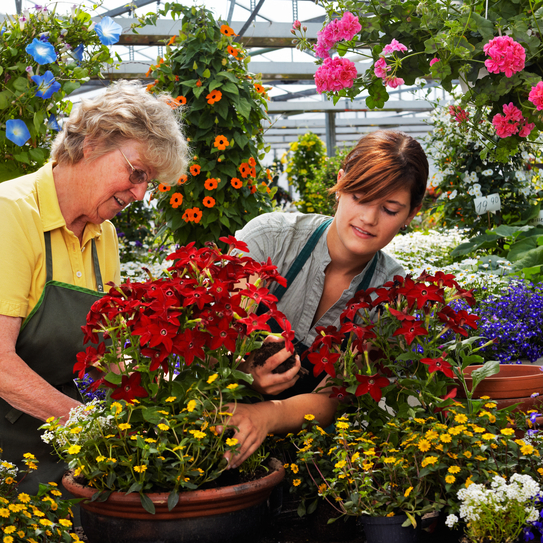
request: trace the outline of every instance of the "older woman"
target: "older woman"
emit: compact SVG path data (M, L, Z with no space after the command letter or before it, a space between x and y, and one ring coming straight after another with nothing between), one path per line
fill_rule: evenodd
M101 296L109 282L120 283L120 269L116 231L109 220L135 200L142 200L148 188L157 182L173 184L185 170L187 162L187 148L178 119L168 103L168 96L151 96L139 83L117 82L97 99L82 102L72 113L54 142L50 162L35 173L0 184L0 252L2 259L0 270L0 446L4 450L0 457L11 462L19 462L25 452L33 453L41 462L36 476L24 482L24 490L37 491L37 481L58 481L65 467L56 463L41 438L37 428L49 417L65 419L71 409L78 404L73 372L76 355L83 347L82 326L92 303Z

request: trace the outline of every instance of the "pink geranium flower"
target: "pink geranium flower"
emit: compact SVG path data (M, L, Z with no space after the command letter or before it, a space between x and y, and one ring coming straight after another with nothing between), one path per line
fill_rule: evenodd
M386 59L383 57L381 57L375 62L374 67L374 72L377 77L384 79L386 79L387 75L387 72L392 68L386 64Z
M468 120L469 118L469 113L467 112L459 106L451 106L453 105L449 106L449 114L459 123L461 123ZM451 121L453 120L452 118Z
M344 58L337 57L325 59L324 63L318 68L315 77L315 82L319 93L339 90L352 87L354 80L357 76L357 70L355 64L351 61Z
M395 51L403 52L407 51L407 47L400 43L395 39L393 39L391 43L385 46L382 52L383 55L391 54Z
M526 55L525 50L520 44L516 42L509 36L498 36L487 43L483 48L484 52L492 58L485 60L485 65L490 73L505 73L506 77L510 77L515 73L524 69Z
M503 109L504 115L498 114L492 119L492 123L496 129L496 133L499 137L504 138L519 133L519 136L524 137L528 136L535 126L535 123L527 123L520 110L512 102L508 104L504 104Z
M434 65L436 63L440 61L440 59L436 57L434 57L430 62L430 64L429 62L430 67Z
M537 110L543 110L543 81L540 81L536 86L532 88L529 94L528 99L536 106Z
M519 132L519 136L522 137L527 137L535 127L535 123L526 123L525 121L525 123L522 127Z
M329 50L338 42L342 40L350 40L362 29L358 18L349 12L345 12L342 19L335 19L317 33L317 43L314 48L315 54L321 58L325 59L330 57Z
M301 27L301 22L298 20L296 20L293 24L293 29L296 30L300 29Z
M384 81L385 85L390 87L392 88L396 88L400 85L401 85L405 83L404 79L397 77L389 77L391 78L386 78Z
M338 24L338 35L340 35L342 40L350 41L354 36L360 32L361 28L358 17L349 12L345 12L342 18Z

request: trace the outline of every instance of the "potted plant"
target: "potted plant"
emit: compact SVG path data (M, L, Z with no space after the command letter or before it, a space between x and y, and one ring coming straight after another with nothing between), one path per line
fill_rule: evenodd
M154 25L160 15L181 19L183 29L167 43L165 56L149 67L148 75L155 79L148 87L150 93L165 91L177 97L170 105L182 112L185 133L193 153L187 176L183 176L176 187L160 186L157 205L166 224L176 243L184 244L194 240L199 247L209 240L218 243L219 238L240 229L253 218L272 209L271 197L274 192L264 180L259 180L263 171L261 162L269 148L265 144L261 121L267 120L267 90L256 75L249 72L250 56L240 43L235 41L235 32L226 24L217 21L211 11L203 7L190 7L174 2L166 3L164 9L141 18L139 25Z
M81 541L79 537L74 531L73 523L70 519L71 508L78 500L68 500L62 499L62 494L55 483L40 484L38 494L32 495L18 491L17 479L24 478L26 474L37 469L39 461L30 453L26 453L22 461L26 468L20 470L12 463L0 460L0 516L4 543L40 542L71 543Z
M282 466L275 464L267 476L253 484L241 482L221 493L219 488L199 489L220 484L217 480L227 468L226 451L236 452L238 445L229 424L231 405L242 399L258 395L249 387L251 376L236 369L245 356L259 348L270 333L267 322L272 315L279 320L285 319L275 308L274 298L263 284L269 281L285 282L270 263L256 263L250 257L235 257L224 254L213 244L199 250L192 243L167 256L173 263L163 277L140 283L129 282L113 289L91 307L84 333L87 341L92 343L80 356L74 369L81 377L90 370L103 372L91 388L106 387L108 392L105 402L95 401L76 409L63 427L55 419L46 422L44 438L73 471L81 485L65 478L70 490L78 495L92 498L92 503L82 503L82 522L90 541L105 541L103 533L114 525L109 541L130 532L132 541L149 541L149 534L160 535L163 541L189 541L205 522L208 540L243 537L261 522L267 496L284 475ZM260 317L250 311L264 298L271 310ZM228 246L248 250L231 236L220 240ZM237 284L254 275L260 277L255 284L241 287ZM233 511L240 511L241 518L232 519ZM233 523L225 536L225 521ZM259 468L261 456L252 460ZM227 486L233 480L223 474ZM180 524L171 523L178 516Z
M66 14L57 14L57 4L51 7L37 5L19 15L7 16L0 24L0 181L14 178L39 169L49 158L49 147L56 131L61 129L62 117L70 112L72 104L66 97L91 78L100 78L104 65L115 63L108 46L117 42L122 28L109 17L105 17L97 24L91 20L91 15L76 5Z
M517 154L519 142L535 138L543 126L539 114L542 108L543 84L539 59L542 49L538 16L532 0L486 2L482 0L460 5L454 2L433 0L392 0L388 2L361 3L344 0L336 2L326 0L323 4L327 11L327 19L316 44L310 43L301 24L297 20L293 29L302 50L311 49L318 58L319 67L315 76L318 91L327 93L336 100L343 96L352 99L367 90L366 104L371 108L381 108L390 96L386 90L404 84L413 85L417 78L433 78L450 92L456 79L462 81L465 89L460 108L455 109L455 115L465 116L465 105L473 104L477 113L468 120L476 127L483 117L493 122L491 131L478 130L484 138L481 156L494 155L498 161L506 161L510 154ZM372 64L358 77L355 64L346 56L355 52L359 58L366 59Z

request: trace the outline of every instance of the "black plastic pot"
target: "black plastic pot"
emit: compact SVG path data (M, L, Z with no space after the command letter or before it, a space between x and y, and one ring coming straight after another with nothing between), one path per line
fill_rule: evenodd
M396 515L391 517L378 517L360 516L360 523L363 527L367 543L418 543L421 532L421 525L420 518L415 529L412 525L403 528L402 525L407 519L407 515Z

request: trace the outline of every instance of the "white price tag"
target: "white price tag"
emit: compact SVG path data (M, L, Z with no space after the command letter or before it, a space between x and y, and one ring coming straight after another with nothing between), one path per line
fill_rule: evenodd
M530 221L530 224L533 225L537 226L538 225L543 225L543 211L540 211L538 217L535 218Z
M501 210L501 203L499 194L495 193L487 196L479 197L474 199L474 203L475 209L477 214L481 215L487 212L495 212Z

